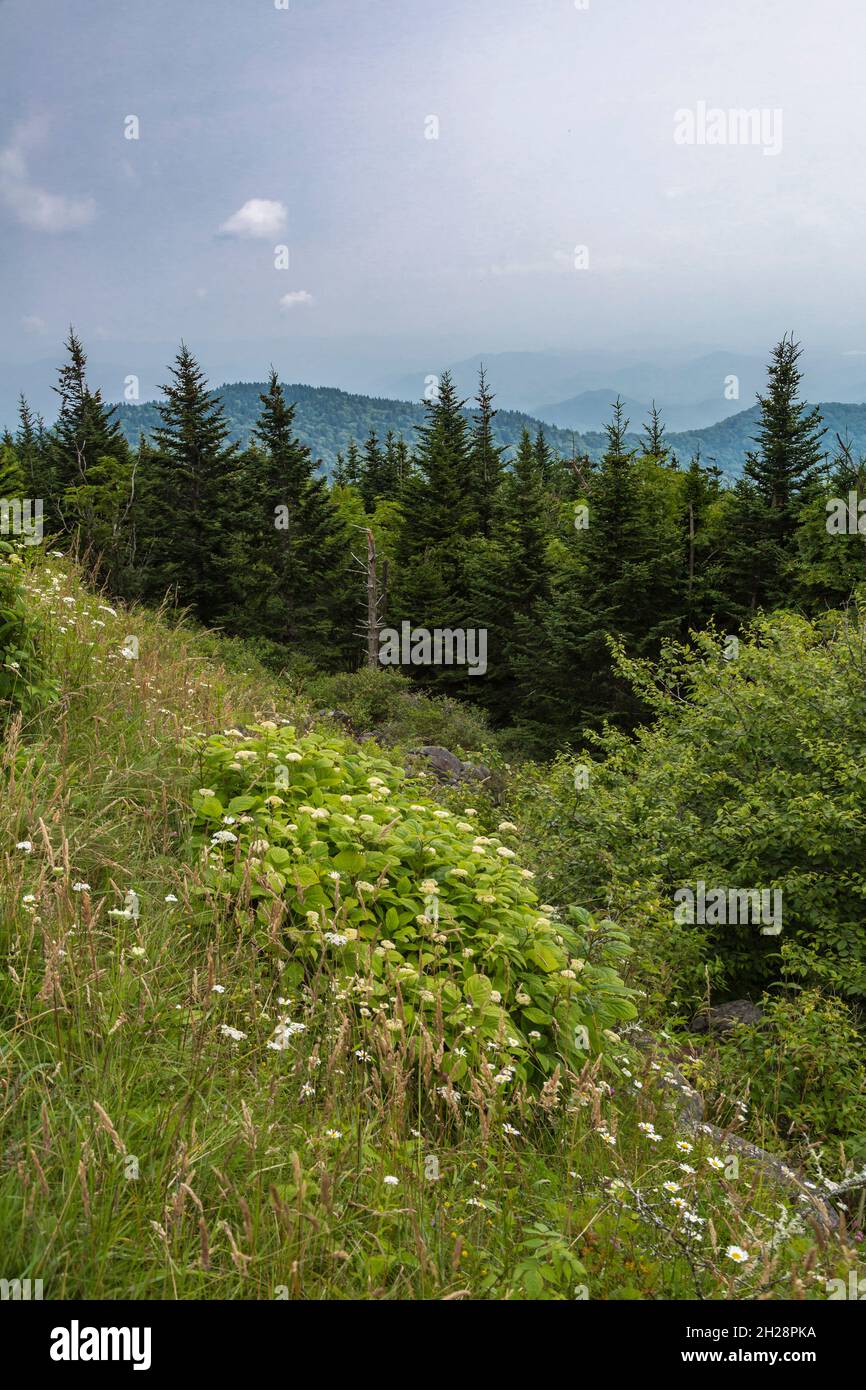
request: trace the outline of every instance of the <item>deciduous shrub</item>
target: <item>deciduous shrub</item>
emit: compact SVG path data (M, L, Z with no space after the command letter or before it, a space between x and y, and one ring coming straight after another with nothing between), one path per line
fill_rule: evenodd
M40 628L23 587L24 564L20 555L10 542L0 539L0 727L15 710L28 711L49 699L55 687L46 674L44 654L40 646Z
M636 925L631 937L651 978L659 978L655 962L664 961L669 991L686 990L696 1003L706 986L705 969L718 988L755 995L783 974L785 944L795 947L790 967L804 983L819 983L855 1003L866 998L866 635L863 613L853 610L812 623L784 611L759 620L734 651L726 640L703 634L689 648L673 647L659 664L620 662L656 718L633 737L602 735L591 758L560 757L548 777L527 780L523 814L556 890L594 906L611 905ZM709 888L782 890L783 923L781 936L766 935L754 924L678 926L674 919L674 892L701 881Z
M479 835L471 806L462 814L442 808L409 782L402 769L344 739L296 734L271 722L249 731L231 731L210 737L200 750L201 786L192 799L205 866L201 920L212 921L214 899L221 899L258 934L263 951L283 959L283 979L296 988L330 970L337 990L377 1029L442 1040L441 1070L454 1081L489 1064L487 1057L495 1051L502 1075L528 1080L551 1073L561 1059L573 1063L585 1061L587 1048L602 1050L604 1029L636 1012L616 967L629 950L624 932L573 907L562 918L552 905L538 903L531 870L521 868L511 842L515 827L503 822L496 835Z

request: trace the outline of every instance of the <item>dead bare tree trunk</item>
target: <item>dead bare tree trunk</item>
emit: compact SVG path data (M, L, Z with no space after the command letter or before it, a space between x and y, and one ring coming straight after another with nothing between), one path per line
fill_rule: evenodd
M367 619L366 623L367 637L367 666L371 668L376 667L378 663L379 637L378 606L379 597L377 587L375 543L372 530L367 529Z
M370 528L356 527L366 533L367 551L365 560L353 553L353 557L360 573L364 578L366 593L364 604L364 618L358 635L365 639L366 651L366 667L377 668L379 664L379 641L381 626L381 614L384 598L384 594L380 588L377 573L377 557L374 534ZM385 562L384 571L387 578L387 562Z

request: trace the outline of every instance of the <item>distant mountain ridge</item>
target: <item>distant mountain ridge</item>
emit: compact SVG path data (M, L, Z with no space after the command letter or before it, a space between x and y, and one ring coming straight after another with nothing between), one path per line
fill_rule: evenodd
M360 445L372 427L382 439L390 428L411 445L425 416L423 403L352 394L333 387L317 387L296 383L284 385L285 397L296 405L295 424L298 435L330 474L339 451L344 453L352 437ZM752 447L759 407L755 405L702 429L669 432L667 442L683 465L698 451L704 464L715 463L729 479L739 476L747 451ZM493 422L498 443L514 450L525 427L534 433L542 427L550 444L565 456L587 454L596 459L605 450L605 436L601 430L571 431L518 411L500 410ZM232 439L246 446L259 412L263 383L235 382L218 387L210 394L221 397ZM827 428L825 443L829 454L835 451L835 434L849 437L855 453L866 453L866 404L830 403L819 405ZM117 417L129 442L136 443L140 434L150 437L159 420L156 401L135 404L125 402L117 405ZM639 445L640 435L634 428L628 438L635 448ZM631 419L632 427L642 425L643 419Z

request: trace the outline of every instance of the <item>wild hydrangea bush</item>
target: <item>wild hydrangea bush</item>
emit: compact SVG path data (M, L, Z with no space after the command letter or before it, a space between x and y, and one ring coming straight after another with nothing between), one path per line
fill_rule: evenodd
M231 730L208 738L199 750L201 785L193 800L205 869L201 920L211 920L214 900L228 900L235 915L257 932L263 949L278 956L285 981L298 989L330 972L336 990L371 1026L402 1036L412 1048L423 1038L436 1040L440 1070L454 1083L494 1055L509 1079L532 1080L550 1074L561 1060L575 1065L603 1047L604 1030L635 1015L635 1008L615 966L630 950L624 932L573 907L562 921L554 907L538 903L531 871L520 867L509 840L517 828L503 821L497 834L481 835L471 806L462 814L444 809L409 783L402 769L345 740L312 734L297 738L294 728L268 722L249 730Z
M20 551L10 542L0 539L0 727L11 711L21 709L26 712L42 704L56 693L56 684L45 675L45 663L40 647L41 630L35 618L23 586L25 567Z

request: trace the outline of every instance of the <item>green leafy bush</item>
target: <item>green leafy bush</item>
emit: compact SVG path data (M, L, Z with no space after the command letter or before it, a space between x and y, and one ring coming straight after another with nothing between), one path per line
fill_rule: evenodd
M862 1037L849 1010L841 1000L824 997L818 990L806 990L789 995L766 997L762 1002L764 1017L760 1027L737 1025L733 1037L720 1043L717 1060L717 1079L729 1098L745 1094L763 1121L769 1121L775 1132L770 1138L785 1143L843 1140L848 1157L861 1163L866 1157L866 1068ZM761 1131L755 1137L767 1142Z
M673 647L657 665L621 660L621 668L655 712L655 722L632 737L605 734L577 777L574 755L559 758L548 777L526 776L521 812L557 892L627 915L646 976L675 997L682 989L694 1005L706 990L706 970L715 989L756 994L786 973L785 954L791 952L789 974L860 1003L866 995L866 631L863 614L852 610L812 623L786 612L758 620L733 657L726 640L702 634L690 648ZM780 937L764 934L753 924L679 926L674 919L674 892L699 882L728 889L781 889L784 923Z
M0 725L15 710L30 711L52 696L55 686L46 674L44 655L40 648L40 628L23 587L24 563L20 554L9 542L0 539Z
M202 921L213 921L214 902L223 901L256 932L263 951L282 957L283 978L297 988L330 970L337 994L377 1027L399 1033L420 1046L433 1035L442 1041L440 1070L453 1081L489 1068L488 1054L507 1055L500 1075L525 1080L551 1073L559 1061L584 1062L587 1048L603 1049L603 1030L636 1013L616 966L630 951L624 932L573 907L563 921L553 906L538 904L530 870L521 868L509 843L516 828L504 822L496 835L479 835L472 807L462 815L437 805L409 782L402 769L344 739L313 735L297 738L294 729L267 722L249 731L231 731L210 737L200 749L202 785L193 798L198 837L205 862Z
M427 695L405 676L393 670L363 668L357 671L310 679L302 685L302 692L319 706L338 708L344 712L357 732L375 732L379 742L389 745L401 743L443 744L451 750L479 750L493 743L495 737L488 727L483 712L469 704L446 697Z

